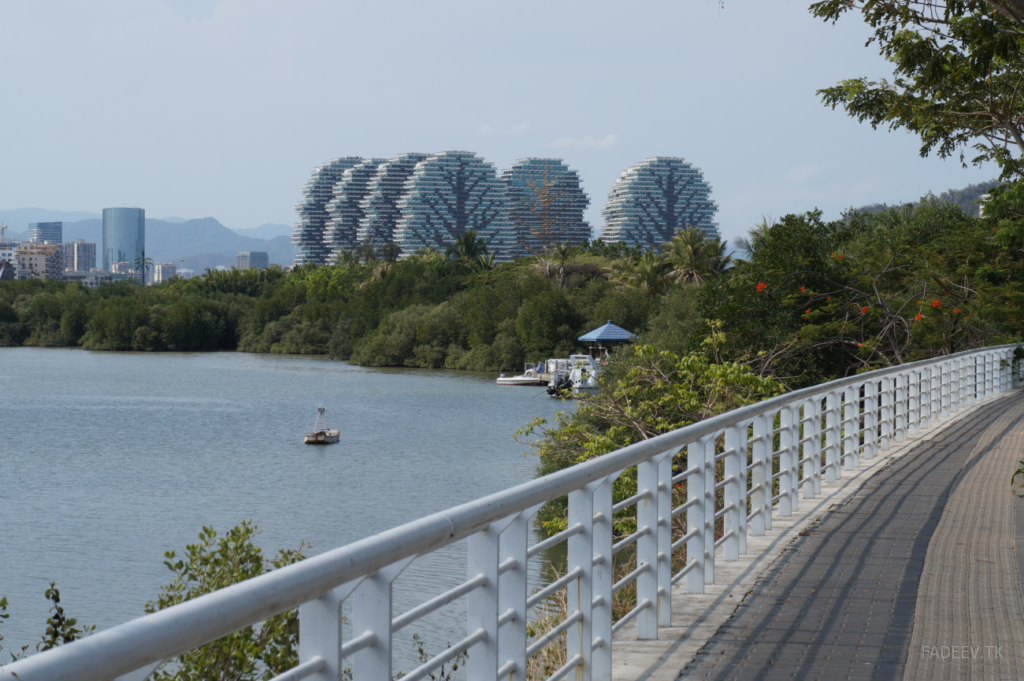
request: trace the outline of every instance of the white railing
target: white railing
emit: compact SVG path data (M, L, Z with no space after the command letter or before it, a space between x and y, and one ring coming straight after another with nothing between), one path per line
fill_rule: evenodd
M685 579L686 593L701 593L714 582L716 560L733 561L746 552L747 536L763 536L775 516L790 517L801 501L821 494L821 480L830 482L884 451L977 402L1017 386L1011 370L1014 345L971 351L863 374L804 389L735 410L498 493L444 511L14 663L0 668L0 680L142 680L164 661L283 611L299 607L301 664L276 679L340 680L343 660L348 660L356 681L392 681L392 634L460 597L467 596L467 636L404 677L408 681L421 679L463 650L469 649L468 678L524 681L527 659L566 633L568 663L549 678L611 679L612 635L635 619L638 639L657 639L659 627L671 626L672 586ZM400 615L392 611L391 584L414 559L464 538L468 539L468 580ZM566 574L537 593L528 594L526 561L560 542L568 542ZM539 640L528 641L527 624L531 609L562 588L567 589L567 619ZM568 495L568 529L529 548L530 519L544 503ZM637 469L638 494L613 505L612 482L633 466ZM636 607L613 623L612 595L634 582ZM613 584L613 555L635 543L636 568ZM616 541L612 528L613 516L634 507L637 531ZM341 602L351 601L353 634L343 641ZM686 564L673 574L672 557L686 547ZM674 534L673 520L684 513L686 523ZM686 500L673 506L685 480Z

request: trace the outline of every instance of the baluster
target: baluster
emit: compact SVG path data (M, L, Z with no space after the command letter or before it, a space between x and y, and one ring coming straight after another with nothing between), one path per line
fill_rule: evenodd
M821 444L820 431L821 413L821 399L817 397L805 404L805 414L811 416L805 426L805 436L809 438L804 444L803 458L810 459L803 464L801 475L804 480L804 498L811 499L820 494Z
M717 446L717 433L703 439L704 447L703 451L704 485L704 524L705 530L703 534L704 542L704 576L705 584L714 584L715 574L715 528L716 496L714 487L716 483L716 469L715 458Z
M736 507L724 515L724 529L726 533L732 531L733 535L725 540L723 547L724 561L737 561L740 554L746 553L746 495L747 425L729 427L725 432L725 446L727 453L724 460L724 479L735 477L734 481L727 483L724 487L724 500L725 506L732 504Z
M876 391L876 380L869 380L864 385L864 409L863 413L864 457L867 461L876 458L878 437Z
M353 675L360 681L392 681L392 647L391 624L393 616L392 609L392 583L414 558L410 557L380 569L368 576L358 585L353 594L353 639L368 633L374 637L373 644L356 652L353 657Z
M360 583L362 577L330 590L318 598L299 605L299 664L311 661L315 656L326 660L324 669L308 678L314 681L341 681L341 667L340 650L342 639L342 616L341 609L342 603Z
M892 443L893 421L894 421L892 404L893 388L893 381L891 377L886 376L881 378L880 383L881 388L878 397L878 404L880 416L880 434L879 447L881 451L890 451Z
M770 487L766 494L765 481L770 478L771 467L766 453L770 448L767 435L769 419L767 415L762 414L754 418L752 430L752 468L750 472L751 478L751 512L761 510L751 520L751 532L753 536L764 536L766 529L770 527L771 504L770 499Z
M637 465L638 494L649 490L650 495L637 502L637 529L649 528L649 532L637 540L637 568L647 565L647 569L638 576L636 584L637 592L637 604L646 599L652 604L637 615L638 640L657 640L657 614L656 605L658 601L658 503L657 495L658 481L658 463L648 460Z
M928 430L931 426L932 415L931 394L931 381L932 371L930 367L924 367L921 371L920 413L920 431Z
M853 470L859 466L859 436L857 432L859 424L859 386L850 386L844 390L843 413L843 468L847 470Z
M839 389L826 394L826 413L825 417L826 427L826 450L825 481L832 484L838 480L840 473L839 457L841 448L840 441L841 431L840 427L842 394Z
M706 496L705 489L706 458L705 453L707 436L687 446L687 468L697 467L697 472L687 479L687 502L694 502L686 511L687 533L697 530L697 534L690 538L687 543L687 561L697 560L697 566L686 575L686 593L704 593L706 564L705 551L707 528L705 517Z
M657 465L658 480L657 487L657 582L658 586L657 615L658 626L671 626L672 554L671 546L672 542L672 462L679 450L679 448L658 456L654 460Z
M498 577L499 616L511 609L514 613L513 619L498 630L498 651L499 669L510 662L515 665L507 677L508 681L525 681L527 628L527 554L530 519L541 508L540 504L515 516L499 536L499 564L511 559L516 561L516 566Z
M792 489L793 463L795 444L793 436L793 423L796 419L794 412L798 412L798 407L788 405L781 408L779 412L780 417L779 450L779 469L780 473L779 482L780 497L779 504L779 517L791 517L793 508Z
M594 642L600 641L600 645L593 650L591 660L591 673L592 681L612 681L612 601L613 567L614 561L612 556L613 536L613 483L620 474L604 478L593 490L592 499L595 515L601 514L600 518L594 522L593 537L593 549L596 556L603 558L594 566L592 574L592 587L594 602L591 612L591 629ZM525 636L523 642L525 656Z
M977 395L977 355L971 355L965 359L967 363L966 405L971 406L975 403Z
M894 379L894 402L893 406L894 422L894 442L899 443L905 442L907 438L907 374L903 373L898 373Z
M920 387L919 374L918 370L914 369L907 374L907 437L915 436L919 433L920 413L920 397L919 393Z
M957 360L957 411L961 410L966 407L966 374L967 358L962 357Z
M951 412L950 405L950 392L952 376L951 375L951 367L949 361L945 361L940 364L939 372L940 376L939 408L939 416L940 420L945 420L949 418Z
M583 527L583 531L570 537L568 541L568 554L567 571L579 570L581 574L566 587L567 599L567 617L579 611L583 617L566 633L567 659L579 654L581 658L581 667L577 668L575 678L584 681L590 681L592 669L591 659L594 637L592 623L594 554L594 491L604 481L598 480L568 494L569 504L568 526L573 527L578 524ZM475 676L470 668L468 675L470 679L485 678Z
M942 363L932 365L931 370L931 399L932 403L930 406L930 422L935 425L942 421L941 410L941 399L940 394L942 382L941 374L942 370Z

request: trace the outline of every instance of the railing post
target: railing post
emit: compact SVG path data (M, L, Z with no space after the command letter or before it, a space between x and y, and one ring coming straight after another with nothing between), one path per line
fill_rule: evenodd
M940 420L945 420L949 418L951 411L950 404L951 380L952 382L951 369L951 364L948 360L940 363L939 368L940 385L939 392L939 416Z
M569 503L568 527L582 525L583 531L572 536L568 539L568 552L567 571L579 570L580 574L567 587L567 616L579 611L583 617L566 633L567 659L578 654L582 658L575 677L584 681L590 681L592 668L591 657L593 640L592 621L594 554L594 491L602 482L598 480L568 494ZM471 667L467 675L469 679L492 678L475 676Z
M793 464L795 444L793 434L793 422L797 420L796 415L798 408L791 405L786 405L779 410L780 421L779 446L779 491L780 495L779 504L779 517L791 517L793 508L792 489Z
M725 432L725 448L727 453L724 459L724 479L736 478L724 486L724 506L735 505L734 509L724 514L724 531L734 533L725 540L723 547L724 561L737 561L740 554L746 553L746 495L747 425L729 427Z
M882 451L889 451L892 445L893 417L893 381L891 377L887 376L881 378L880 383L881 387L878 397L878 409L880 417L879 449Z
M859 425L859 389L855 386L849 386L844 391L843 410L842 414L843 440L842 465L845 470L855 470L859 465L859 436L856 432Z
M932 425L935 425L942 421L941 404L942 375L943 363L932 364L931 371L932 378L931 385L931 395L932 403L930 409L930 413Z
M672 462L679 450L673 450L656 457L658 475L657 496L657 573L658 592L657 609L658 626L671 626L672 554Z
M933 417L932 408L932 367L926 367L921 370L921 430L927 430L932 427L932 421Z
M598 483L593 490L592 501L595 515L601 514L600 518L594 522L593 537L593 547L595 558L600 555L602 559L592 570L592 587L594 602L591 612L591 632L595 642L600 638L601 644L593 650L591 658L591 681L611 681L612 649L612 601L613 567L614 562L612 554L613 538L613 482L619 475L607 477ZM524 669L526 644L523 636ZM525 676L521 679L517 678L510 681L524 681ZM526 624L524 619L524 633Z
M919 434L921 430L920 424L921 420L922 400L921 389L922 371L919 369L912 369L908 376L908 437Z
M805 461L800 468L800 478L803 483L803 495L805 499L813 499L820 490L820 405L820 398L816 397L804 403L804 441L800 458Z
M687 501L692 503L686 511L687 533L697 530L695 535L687 541L687 562L697 560L697 566L686 575L686 593L704 593L706 563L705 558L705 548L707 529L705 517L706 496L705 492L706 454L706 437L687 445L687 468L697 468L697 472L687 479Z
M412 560L411 556L381 569L365 578L355 590L352 597L353 607L353 639L369 632L376 637L374 643L353 654L353 676L360 681L392 681L392 647L391 624L393 616L392 609L392 583Z
M967 369L966 371L968 357L962 357L956 360L956 411L958 412L967 407Z
M765 536L766 524L770 523L771 506L770 502L770 487L767 493L769 498L769 503L765 503L766 492L765 487L765 480L770 477L770 466L766 452L768 448L768 417L762 414L754 418L752 426L752 467L750 472L751 480L751 512L758 511L751 520L750 531L753 536Z
M984 395L986 398L992 395L992 356L990 352L986 352L984 355Z
M715 544L716 524L714 516L716 511L716 496L714 487L716 483L716 465L715 458L717 446L717 434L707 436L702 440L704 447L703 455L704 507L703 513L705 530L703 534L704 544L704 584L714 584L715 574Z
M637 615L638 640L657 640L658 564L658 466L655 461L649 460L638 464L637 469L638 493L651 492L637 503L637 529L642 530L646 527L649 531L638 539L636 553L637 567L647 566L646 570L639 575L636 582L637 593L636 598L637 604L648 599L651 605Z
M907 437L907 391L908 375L904 373L898 373L894 379L894 396L893 400L894 428L894 442L899 443L906 441Z
M318 598L299 605L299 664L311 661L315 656L325 660L325 667L319 672L307 678L317 681L341 681L341 671L340 649L342 641L342 621L341 605L360 580L332 589Z
M831 483L838 481L840 473L839 455L841 447L840 443L841 431L840 425L841 421L841 402L842 398L841 391L835 390L826 394L826 413L825 417L826 429L825 435L826 459L825 481Z
M525 681L527 628L527 554L530 519L540 506L519 513L501 533L499 539L499 565L506 560L516 560L516 566L498 577L499 615L511 610L515 613L512 620L498 630L498 654L499 668L511 660L515 665L508 677L508 681Z
M864 385L864 459L871 460L876 458L878 447L878 433L877 390L877 384L875 379L868 379Z

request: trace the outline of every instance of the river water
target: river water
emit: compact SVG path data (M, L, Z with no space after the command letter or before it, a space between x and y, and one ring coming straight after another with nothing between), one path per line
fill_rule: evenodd
M163 564L163 552L175 548L180 556L205 525L223 532L244 519L252 519L263 531L257 542L267 554L308 541L316 554L416 518L531 479L538 462L511 436L531 419L568 408L564 403L548 399L541 388L497 387L492 374L357 367L320 358L232 353L196 354L96 353L74 350L5 348L0 349L0 596L8 596L11 617L0 626L4 655L41 639L48 608L42 592L55 580L68 615L102 629L139 615L172 575ZM396 614L464 580L464 547L456 546L415 562L395 584ZM403 633L420 633L431 653L465 635L464 603L456 603ZM317 405L325 406L329 426L341 429L341 444L324 447L304 446L300 437L312 428ZM411 652L399 652L396 669L410 670L415 662ZM408 640L395 641L396 650L409 651Z

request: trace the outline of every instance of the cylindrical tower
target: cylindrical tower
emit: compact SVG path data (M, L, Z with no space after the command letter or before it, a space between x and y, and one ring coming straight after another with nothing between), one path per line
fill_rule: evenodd
M137 259L144 257L145 245L145 209L129 208L103 208L103 270L112 271L115 263L126 262L135 269Z

